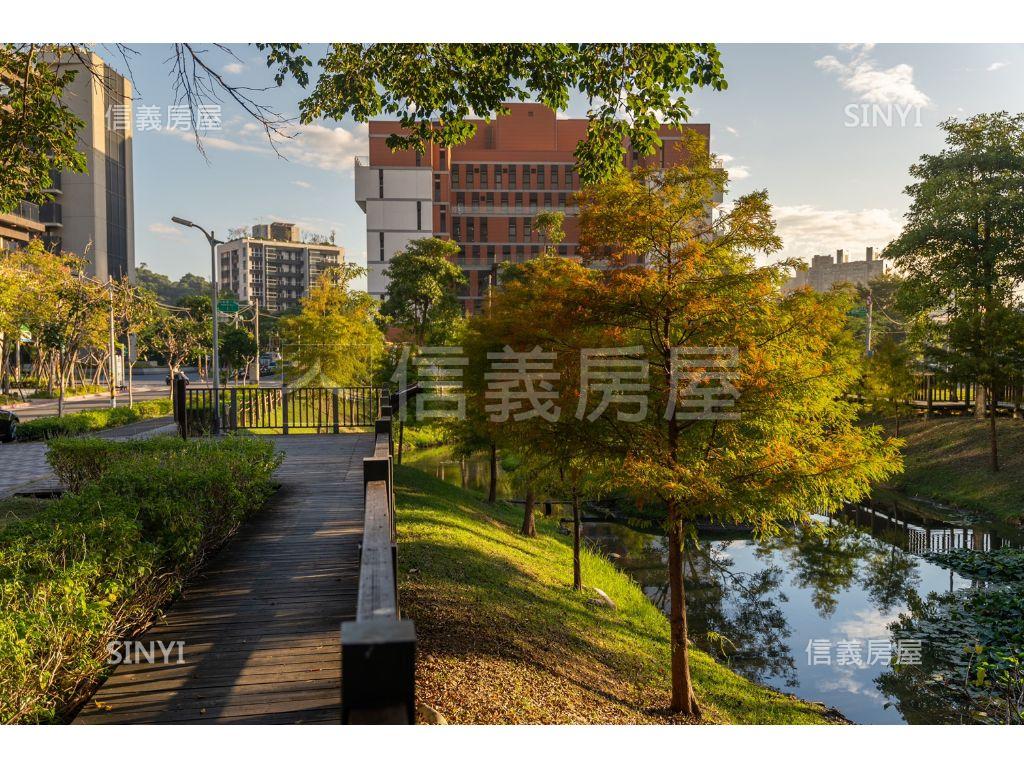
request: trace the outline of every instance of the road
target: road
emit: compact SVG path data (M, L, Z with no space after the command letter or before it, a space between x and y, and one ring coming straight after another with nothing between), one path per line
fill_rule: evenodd
M136 369L133 378L133 399L136 402L170 397L170 392L166 382L167 370L162 369ZM34 400L27 406L16 406L10 409L18 414L20 421L26 422L39 417L57 415L57 400ZM109 395L105 393L76 399L66 400L63 411L67 414L88 410L107 408L109 404ZM201 378L193 367L184 369L193 385L209 385L208 381ZM266 377L261 381L261 386L281 386L280 376ZM128 396L125 390L117 392L117 405L128 405Z

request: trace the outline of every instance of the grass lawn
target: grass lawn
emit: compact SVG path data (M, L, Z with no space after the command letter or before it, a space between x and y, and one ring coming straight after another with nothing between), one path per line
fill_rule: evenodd
M998 419L997 426L1001 472L994 474L989 470L989 439L987 422L968 417L934 417L928 420L918 419L901 424L901 435L906 441L904 448L905 472L887 485L904 494L923 497L962 507L1009 522L1018 523L1024 521L1024 422L1007 419Z
M669 627L666 619L628 576L598 554L583 553L584 584L605 590L618 609L592 604L593 593L571 591L571 540L556 532L556 522L538 517L536 540L518 535L521 511L509 505L488 505L478 497L409 467L397 467L399 575L403 609L416 623L419 646L417 698L438 711L451 723L657 723L684 722L665 711L669 700ZM830 722L823 708L760 686L740 677L695 648L691 656L697 692L707 723L817 724Z

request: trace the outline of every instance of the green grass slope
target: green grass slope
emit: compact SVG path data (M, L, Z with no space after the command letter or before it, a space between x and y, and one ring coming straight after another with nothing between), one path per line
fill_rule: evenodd
M665 711L669 698L669 630L666 618L647 600L636 583L601 556L586 552L582 561L584 584L604 590L618 608L594 604L594 593L571 591L571 541L556 531L556 522L539 518L537 539L518 535L521 513L510 505L486 505L479 497L409 467L395 468L398 494L399 576L403 611L416 622L419 641L418 698L453 723L662 723L683 721ZM815 724L829 722L822 708L752 683L694 649L692 658L697 694L705 709L705 723Z

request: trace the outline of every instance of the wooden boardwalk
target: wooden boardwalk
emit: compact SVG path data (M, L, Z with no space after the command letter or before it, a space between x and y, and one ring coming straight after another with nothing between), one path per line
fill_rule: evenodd
M163 619L138 639L145 646L183 641L182 663L175 648L166 664L158 650L157 663L121 664L79 714L74 723L340 723L340 623L355 617L359 564L358 548L363 535L363 457L372 455L374 439L369 433L275 437L270 439L287 455L277 475L283 486L260 515L249 521L166 613Z

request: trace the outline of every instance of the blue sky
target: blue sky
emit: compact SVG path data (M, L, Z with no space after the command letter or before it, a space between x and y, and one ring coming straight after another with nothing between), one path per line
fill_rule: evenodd
M712 124L712 149L723 157L732 177L730 195L767 187L775 208L786 256L808 258L814 253L844 248L860 259L866 245L881 249L898 230L906 206L907 167L921 154L941 148L940 120L988 111L1024 112L1024 45L884 45L738 44L720 46L729 87L725 92L698 92L693 95L694 120ZM232 104L224 103L222 130L207 133L207 161L197 151L189 133L166 130L166 106L174 102L168 63L169 45L134 46L139 53L130 60L137 106L160 106L164 128L134 132L136 260L175 278L187 272L208 272L208 250L200 235L170 225L172 214L190 218L224 235L229 228L276 220L295 221L305 230L328 234L332 229L352 260L365 264L364 216L353 200L352 157L365 152L365 127L348 121L294 127L299 136L280 147L287 160L277 157L248 117ZM259 87L273 83L255 47L232 45L241 62L211 48L209 59L223 66L233 82ZM292 84L255 96L294 116L303 90ZM576 96L567 111L570 116L584 116L586 103ZM127 68L112 49L97 48L121 72ZM308 53L315 62L323 46L309 46Z

